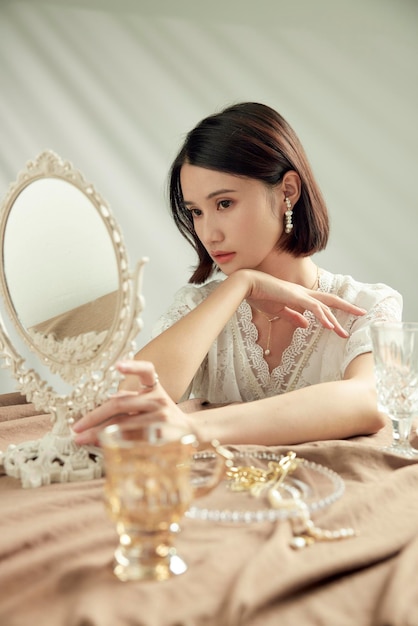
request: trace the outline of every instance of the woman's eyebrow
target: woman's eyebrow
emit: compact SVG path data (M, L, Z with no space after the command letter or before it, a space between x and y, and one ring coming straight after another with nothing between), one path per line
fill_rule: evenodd
M237 191L233 189L225 189L225 188L213 192L208 195L206 199L210 199L215 196L220 195L227 193L233 193Z
M234 193L237 191L233 189L220 189L215 191L214 191L207 195L206 199L210 199L218 195L221 195L227 193ZM188 205L195 204L193 201L189 201L185 200L183 201L184 205Z

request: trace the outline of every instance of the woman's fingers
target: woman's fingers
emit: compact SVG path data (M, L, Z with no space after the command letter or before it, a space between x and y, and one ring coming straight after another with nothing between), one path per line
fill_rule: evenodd
M318 303L312 302L314 303L309 303L305 310L309 310L324 327L328 329L336 332L342 336L347 338L347 333L340 325L331 311L322 305L318 305ZM307 328L309 324L309 321L306 316L296 310L286 307L281 310L281 317L288 320L296 326Z
M142 389L146 391L155 388L159 381L158 376L152 363L147 361L138 361L130 360L128 361L120 361L116 366L121 373L125 375L135 375L139 377L141 390Z
M140 419L142 423L154 421L168 421L170 417L170 409L169 404L165 397L158 396L154 397L150 394L130 394L118 394L106 402L89 413L74 424L73 431L75 435L74 442L80 445L97 442L99 433L107 424L120 423L129 420Z
M140 384L140 391L120 391L115 394L106 402L88 413L75 423L73 427L74 433L81 433L89 430L93 430L106 423L113 418L135 414L141 409L141 398L150 394L158 385L158 378L152 363L145 361L123 361L117 364L118 370L124 374L134 374L139 378ZM144 410L144 403L142 403L142 410ZM76 437L76 443L80 439Z
M308 309L324 327L335 332L343 338L347 338L348 334L338 321L331 309L337 309L356 316L361 316L365 314L365 310L335 295L308 289L296 284L276 279L259 272L255 272L256 281L251 291L250 298L259 302L276 301L278 306L278 314L298 326L307 327L308 323L302 313Z
M353 315L360 316L366 314L365 310L345 301L338 297L330 294L325 294L318 292L312 292L312 296L308 296L300 299L299 304L303 310L309 310L325 328L332 330L345 339L350 335L340 324L330 307L341 309ZM296 309L285 306L280 312L281 317L287 319L297 326L304 327L308 327L308 321L301 312Z
M121 391L115 394L103 404L88 413L75 423L73 427L74 439L76 443L82 445L86 444L97 443L99 432L107 425L113 423L119 423L127 420L138 419L143 423L154 421L174 421L188 424L185 415L171 399L159 383L153 364L149 362L130 360L116 364L120 372L132 375L136 375L140 380L139 391Z
M334 330L339 336L346 338L350 335L342 326L331 309L331 307L339 309L356 316L361 316L367 313L367 311L340 298L331 294L324 294L320 292L316 292L314 298L321 303L317 313L312 311L317 318L325 327Z
M120 392L113 396L102 405L92 410L76 422L73 427L73 431L78 433L104 423L112 417L129 414L133 409L133 403L139 395L138 393L128 392Z
M321 302L325 305L329 307L338 309L354 315L361 316L368 312L366 310L351 303L333 294L324 293L319 291L315 291L317 292L312 292L312 297L317 300Z

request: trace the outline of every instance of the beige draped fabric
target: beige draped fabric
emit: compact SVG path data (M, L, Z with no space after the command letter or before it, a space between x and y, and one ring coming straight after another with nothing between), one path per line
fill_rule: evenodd
M56 484L33 490L23 490L15 478L0 476L0 625L5 626L26 626L33 623L49 626L285 626L316 624L339 626L402 626L418 624L418 589L415 572L418 559L418 464L382 452L379 447L391 437L389 428L375 436L343 441L315 442L294 447L298 455L333 469L343 477L347 489L340 499L314 516L315 522L322 527L332 529L350 525L358 532L355 538L332 543L318 543L297 552L290 548L291 529L288 521L241 524L208 522L186 518L176 544L189 564L189 570L181 576L163 583L121 583L112 575L111 564L117 535L105 512L102 499L102 479L78 483ZM8 443L40 437L49 427L49 416L37 413L16 394L11 394L0 401L0 449L4 450ZM213 507L217 506L216 491L211 497Z

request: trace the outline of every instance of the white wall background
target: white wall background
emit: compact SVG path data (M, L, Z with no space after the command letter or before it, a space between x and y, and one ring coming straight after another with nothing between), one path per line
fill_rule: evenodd
M186 132L205 116L235 101L260 100L278 109L296 129L305 146L328 203L332 220L330 247L316 259L331 271L353 274L358 280L387 283L404 293L405 319L418 320L417 273L418 218L416 184L418 169L418 3L414 0L265 0L211 0L0 0L0 195L4 195L20 168L47 147L69 160L91 181L110 205L122 228L132 264L144 254L151 258L145 269L144 292L147 303L139 346L148 339L153 322L171 301L174 291L187 281L194 256L168 216L165 188L167 170ZM0 370L0 393L14 389L7 372Z

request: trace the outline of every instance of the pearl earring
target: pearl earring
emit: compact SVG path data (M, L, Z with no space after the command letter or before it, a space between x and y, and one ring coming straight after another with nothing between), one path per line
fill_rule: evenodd
M285 213L285 232L288 234L292 231L293 227L292 216L293 218L293 212L291 203L289 198L285 196L285 201L287 208L286 212Z

